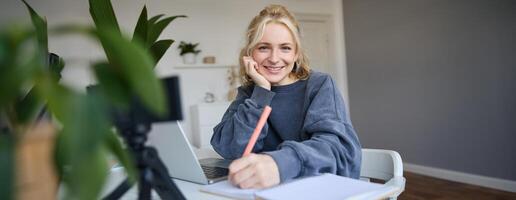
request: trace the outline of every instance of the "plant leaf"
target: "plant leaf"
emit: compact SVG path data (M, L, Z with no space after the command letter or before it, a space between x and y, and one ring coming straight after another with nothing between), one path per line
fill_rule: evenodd
M9 34L8 29L4 31L0 32L0 109L4 109L4 105L5 106L10 103L10 100L16 96L19 89L21 85L21 80L17 78L13 78L12 72L16 69L14 64L16 60L15 58L18 50L18 42L13 39L13 34Z
M2 71L0 75L0 106L5 104L17 96L21 90L23 85L26 81L31 79L36 74L37 70L42 68L40 64L36 61L40 61L35 57L31 59L29 55L29 63L18 63L17 61L13 61L12 65L7 67L2 66Z
M137 179L138 174L136 168L134 160L130 155L128 151L121 146L123 146L120 140L120 139L116 133L112 131L109 131L111 132L107 135L107 139L105 140L107 148L115 155L118 160L122 165L127 173L130 182L135 182Z
M15 107L18 114L18 122L24 124L28 122L33 119L34 119L35 115L40 111L43 105L43 103L41 99L36 93L34 89L31 89L27 95L20 101L15 103Z
M148 29L146 47L150 47L158 38L161 34L164 29L168 26L170 22L177 18L185 18L188 16L182 15L178 15L174 16L168 17L157 22L150 27Z
M25 81L32 78L38 68L42 68L41 60L37 55L36 57L38 49L30 48L37 46L36 41L30 39L34 33L33 29L30 31L25 27L10 26L0 32L0 107L3 107L13 101L18 95Z
M131 42L112 31L105 31L99 30L98 35L99 38L104 45L104 49L111 65L115 67L123 73L124 77L128 82L133 92L137 94L147 108L158 114L165 114L166 110L164 91L162 85L155 76L153 69L154 64L153 60L147 51L144 50L140 45Z
M54 165L56 168L56 172L60 181L68 182L64 179L68 177L65 176L66 172L65 171L65 166L69 166L70 164L70 150L68 149L66 141L69 139L63 138L69 136L61 133L63 132L61 131L56 135L56 139L54 151Z
M147 11L146 6L144 6L139 17L137 24L135 28L132 41L134 42L136 41L140 41L142 45L146 43L147 33Z
M171 45L173 44L174 40L160 40L153 44L150 49L155 62L156 63L160 62L159 61Z
M48 100L48 104L51 111L62 116L58 117L64 125L57 144L56 161L59 165L58 171L68 188L70 193L80 199L96 199L101 189L106 177L107 167L105 155L104 142L109 132L109 120L104 111L106 107L101 98L94 95L88 95L78 94L64 87L53 82L47 77L44 84L38 85L38 89L45 86L54 88L41 89ZM68 167L62 168L63 164Z
M143 46L148 47L147 44L148 43L147 38L151 29L155 26L156 21L158 21L162 16L163 18L164 14L161 14L154 16L147 21L147 29L146 38L144 39L145 43L143 43Z
M38 114L42 109L45 102L38 96L34 89L31 89L20 101L16 102L15 106L18 113L18 121L22 123L30 122L28 120L33 120L36 114ZM64 67L64 61L55 54L51 53L48 55L49 73L52 78L56 83L60 80L61 76L61 72Z
M99 144L105 135L110 126L109 121L104 111L106 109L106 105L99 96L93 95L88 95L76 93L70 89L56 83L48 77L43 77L38 80L38 83L35 88L38 93L44 98L48 100L48 107L64 125L64 134L70 134L74 136L68 139L73 141L74 146L71 146L70 151L75 152L80 154L72 154L75 156L79 156L82 154L87 154L89 150Z
M100 193L104 185L108 172L108 164L106 158L106 151L103 147L98 147L94 149L91 149L91 153L79 159L76 159L76 163L72 165L72 169L70 173L70 178L68 184L70 191L72 195L78 197L77 199L99 199Z
M65 63L63 59L58 56L58 55L53 53L49 53L48 57L49 71L51 75L51 76L55 78L55 81L58 81L62 78L61 73L64 67Z
M11 133L0 130L0 189L0 199L5 199L7 200L14 199L14 195L15 187L14 189L15 179L14 181L15 174L14 165L15 161L14 156L14 150L15 142L13 138Z
M48 107L64 125L63 130L63 134L70 134L71 137L64 137L74 146L70 146L70 152L73 152L74 157L86 154L93 148L100 144L110 126L109 121L105 112L106 105L99 96L93 95L88 95L76 93L69 89L52 81L49 77L43 77L38 83L35 88L44 98L48 100Z
M154 112L162 113L166 112L163 90L162 86L156 78L152 70L155 65L151 56L138 44L133 43L124 38L115 30L110 30L106 27L105 30L98 30L96 31L86 27L70 26L62 26L55 30L59 33L65 33L76 32L89 34L97 37L103 45L105 53L108 58L111 67L119 74L118 76L129 85L131 89L130 94L135 93L141 98L143 103Z
M26 6L29 11L31 18L31 19L36 30L36 36L37 38L40 51L40 55L41 59L46 59L46 57L48 50L48 41L47 24L45 20L39 15L38 15L32 7L24 0L22 0L23 2Z
M148 20L148 26L153 25L154 25L154 23L158 20L163 16L164 16L164 14L160 14L155 16L154 16ZM148 29L150 28L149 26Z
M120 72L115 70L115 68L108 63L102 62L93 65L94 72L99 82L98 86L103 95L115 103L115 105L120 106L123 108L127 108L129 105L129 101L131 98L130 91L128 90L129 86L127 82L122 77L124 76Z
M69 89L63 86L58 84L49 77L40 75L36 79L36 83L33 89L35 89L38 95L47 100L47 105L52 113L58 118L56 119L62 120L67 119L67 117L72 111L67 109L74 106L71 105L76 97L73 92Z
M70 104L71 107L67 108L68 112L67 118L62 120L65 125L64 129L67 134L72 134L71 140L74 145L70 149L74 157L89 154L92 148L97 148L105 138L110 126L110 120L106 115L106 105L99 96L93 95L74 94L72 104ZM72 159L72 164L75 162Z
M113 29L117 32L115 33L121 34L120 30L114 11L110 0L89 0L90 12L90 13L95 24L98 30L99 29L105 29L103 28Z

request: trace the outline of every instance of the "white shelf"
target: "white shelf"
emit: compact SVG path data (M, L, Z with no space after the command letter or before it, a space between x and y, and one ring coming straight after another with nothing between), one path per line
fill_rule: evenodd
M197 64L177 64L173 66L174 68L181 69L187 69L204 68L229 68L237 65L231 64L217 64L219 63L211 64L206 64L201 63Z
M198 148L203 149L212 149L210 142L213 133L213 129L216 125L220 123L222 117L229 106L231 102L218 102L216 103L204 103L193 105L191 106L190 111L192 118L192 137L194 145Z

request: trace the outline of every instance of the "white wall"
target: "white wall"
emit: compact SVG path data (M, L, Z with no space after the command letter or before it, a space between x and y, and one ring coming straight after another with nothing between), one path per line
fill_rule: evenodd
M226 68L216 68L180 69L172 67L181 63L181 59L178 54L177 45L181 40L200 43L201 52L198 59L208 55L216 57L218 63L222 65L236 65L238 53L243 43L245 30L252 17L268 4L275 3L287 6L292 12L301 13L327 14L333 16L336 33L332 35L337 43L334 47L336 57L333 63L337 68L338 74L333 75L340 85L341 90L347 101L347 82L345 65L342 17L342 2L338 0L322 0L318 1L306 0L255 1L247 0L219 0L215 1L205 0L156 0L143 2L138 0L112 0L116 14L122 29L130 37L144 2L147 6L149 15L164 14L168 16L184 14L189 18L175 20L164 32L160 38L171 38L177 41L163 57L156 70L160 76L174 74L180 74L182 83L183 103L185 118L183 125L187 132L191 129L189 115L190 105L202 102L205 92L214 92L219 101L224 100L227 88L226 77ZM64 73L63 81L75 88L83 90L85 86L94 82L87 66L91 63L104 57L103 52L98 44L83 37L75 36L49 37L49 49L64 58L67 64ZM91 20L88 9L88 1L50 0L41 1L33 0L27 0L37 12L46 17L50 27L65 23L77 23L90 24ZM23 4L17 0L1 0L0 24L4 24L19 21L29 23L30 17Z

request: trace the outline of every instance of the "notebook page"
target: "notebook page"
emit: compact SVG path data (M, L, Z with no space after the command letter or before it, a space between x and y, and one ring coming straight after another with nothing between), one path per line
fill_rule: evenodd
M241 189L231 184L226 180L220 182L209 185L204 186L200 189L201 191L227 197L245 200L253 200L255 196L254 195L255 191L256 192L261 190L255 189Z
M272 200L281 199L295 199L299 200L304 199L320 199L331 200L336 199L340 200L349 198L359 194L373 192L386 186L375 183L371 183L350 178L339 176L332 174L325 174L320 176L308 177L262 191L257 191L256 196L261 199L268 199Z

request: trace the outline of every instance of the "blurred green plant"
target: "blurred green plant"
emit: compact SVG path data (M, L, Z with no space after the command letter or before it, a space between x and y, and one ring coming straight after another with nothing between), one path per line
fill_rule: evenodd
M100 42L108 60L95 63L91 66L97 79L100 92L87 95L73 90L69 87L59 82L64 65L64 61L56 55L48 53L48 33L47 22L29 4L22 0L29 11L34 28L11 26L0 31L0 123L6 126L0 130L0 180L0 199L14 199L15 164L14 151L18 139L32 124L37 123L43 110L50 111L59 129L56 139L55 154L55 165L57 173L65 187L67 199L97 199L106 179L108 170L107 155L112 153L126 169L132 181L136 180L137 173L133 162L115 131L107 114L107 105L115 105L123 108L127 106L132 96L136 95L149 109L159 114L166 114L166 102L162 85L153 73L153 69L174 41L170 39L158 40L162 32L174 19L187 16L181 15L160 19L165 15L157 15L148 19L146 6L142 9L131 40L122 35L110 0L89 0L89 8L95 27L75 25L67 25L56 28L56 34L64 34L77 33L89 36Z
M199 44L200 43L195 43L195 44L182 41L181 41L179 45L178 44L178 49L180 49L180 56L184 56L183 55L188 53L192 53L196 55L202 51L196 49Z

